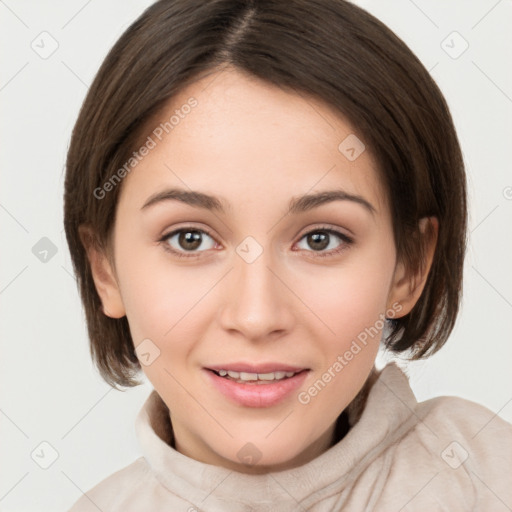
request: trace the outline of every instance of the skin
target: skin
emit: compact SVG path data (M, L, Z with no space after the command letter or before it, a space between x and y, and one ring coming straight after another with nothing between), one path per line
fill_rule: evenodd
M299 403L298 393L308 390L366 328L379 325L378 319L394 306L395 319L408 313L419 298L431 264L435 241L431 244L423 272L409 277L396 255L389 207L374 159L368 150L351 162L337 147L354 130L347 121L318 100L285 91L229 68L201 79L182 91L152 121L155 128L193 95L199 103L123 180L114 229L112 266L105 254L87 247L94 280L106 314L113 318L127 317L135 346L149 338L161 353L150 365L141 368L169 408L178 451L196 460L247 473L261 473L292 468L312 460L332 446L335 420L359 392L374 365L381 335L370 337L362 350L307 404ZM204 366L235 361L277 361L311 369L303 386L282 403L268 408L247 408L231 402L208 383L202 371ZM165 201L141 211L146 199L169 186L201 191L225 199L226 215L174 201ZM289 199L309 193L339 188L367 199L375 208L374 216L355 201L332 201L304 213L286 215ZM177 228L209 229L198 248L191 249L175 236L163 242L158 241ZM328 235L328 246L322 248L305 234L320 231L325 224L355 239L350 246L335 235ZM250 264L235 251L248 235L254 238L264 252ZM262 453L257 464L243 465L236 454L249 441ZM179 258L164 250L166 245L193 257ZM340 248L344 250L327 258L318 256Z

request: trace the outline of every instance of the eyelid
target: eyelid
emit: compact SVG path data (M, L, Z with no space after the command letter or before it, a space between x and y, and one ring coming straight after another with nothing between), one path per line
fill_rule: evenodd
M303 233L299 236L299 240L303 238L306 235L312 232L321 231L326 231L333 232L337 234L353 241L354 236L350 230L328 223L320 223L320 224L309 226L299 233ZM346 233L342 232L345 229Z

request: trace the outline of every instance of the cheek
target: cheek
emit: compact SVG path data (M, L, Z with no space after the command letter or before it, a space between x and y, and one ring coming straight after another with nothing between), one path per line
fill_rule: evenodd
M377 251L379 244L375 244L372 250L362 251L348 264L323 282L324 295L318 297L318 310L324 312L324 320L334 332L333 336L324 337L324 370L330 373L324 377L330 381L323 400L318 401L317 408L329 407L330 402L338 403L342 396L345 402L338 404L345 407L355 396L363 384L376 358L385 322L387 300L394 267L394 254L392 245Z
M122 297L135 346L149 338L161 350L161 363L169 364L169 348L171 343L174 361L189 351L195 339L199 339L201 331L208 322L210 308L209 293L220 278L215 271L201 271L199 267L193 268L174 264L167 259L163 248L135 248L135 244L126 244L135 249L129 252L124 252L124 257L119 259L119 277L122 284Z
M382 260L376 262L362 256L354 259L349 263L336 268L332 268L327 272L323 269L309 276L301 287L303 300L312 312L320 319L322 324L332 334L325 339L336 339L338 343L345 343L366 329L376 324L380 314L385 312L392 271L391 266ZM376 327L382 327L379 321Z
M125 283L123 295L130 331L141 365L141 369L156 389L166 389L173 394L174 403L187 400L186 394L182 395L179 386L172 376L181 381L180 372L189 354L193 349L196 340L201 339L201 332L204 328L204 308L200 299L208 292L205 281L194 282L193 274L181 271L177 268L149 265L139 268L135 263L124 267ZM149 361L145 358L147 353Z
M318 287L310 287L308 295L312 308L323 321L314 323L320 327L311 330L319 355L319 363L316 373L299 398L299 402L307 405L312 417L322 417L325 424L334 421L338 414L352 401L363 385L375 361L385 321L387 291L389 280L388 272L373 272L363 265L356 265L337 270L336 275L324 276L323 280L316 280Z

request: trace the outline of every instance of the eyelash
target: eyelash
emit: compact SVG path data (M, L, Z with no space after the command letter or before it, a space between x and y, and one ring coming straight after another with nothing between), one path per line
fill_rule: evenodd
M340 248L332 250L326 252L322 251L306 251L315 253L315 257L325 258L326 257L333 257L348 249L354 242L354 240L343 233L326 226L321 226L310 231L302 235L299 241L311 234L319 232L327 233L339 237L344 242ZM173 231L165 235L157 241L163 244L164 250L165 250L180 258L195 258L198 252L192 252L188 254L171 248L166 242L175 235L184 232L192 231L206 234L214 240L214 238L208 230L204 229L200 229L193 226L186 226Z

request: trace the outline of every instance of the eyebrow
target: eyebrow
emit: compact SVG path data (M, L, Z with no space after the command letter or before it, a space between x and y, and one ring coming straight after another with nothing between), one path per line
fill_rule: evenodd
M197 191L189 191L178 188L169 188L154 194L149 197L141 208L141 210L146 210L152 206L163 202L172 201L179 201L191 206L226 214L226 209L224 205L230 205L227 201L223 199ZM322 191L317 193L304 195L299 197L294 197L290 200L287 213L296 214L308 211L321 205L335 201L350 201L360 205L372 215L376 213L375 207L368 201L359 195L351 194L341 189Z

